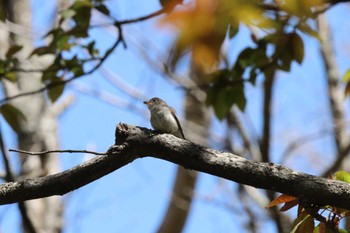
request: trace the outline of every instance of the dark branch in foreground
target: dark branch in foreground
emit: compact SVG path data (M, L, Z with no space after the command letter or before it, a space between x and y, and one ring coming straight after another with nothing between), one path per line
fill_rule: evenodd
M197 170L240 183L264 189L272 190L294 196L318 205L330 205L350 210L350 185L346 183L310 175L292 170L283 166L271 163L264 163L246 160L236 155L203 147L167 134L159 135L152 135L152 130L124 124L118 124L116 131L116 145L112 146L104 155L96 157L82 164L61 173L40 178L11 182L0 185L0 204L7 204L27 200L55 195L62 195L81 187L106 175L124 166L138 158L153 157L169 161L191 169Z

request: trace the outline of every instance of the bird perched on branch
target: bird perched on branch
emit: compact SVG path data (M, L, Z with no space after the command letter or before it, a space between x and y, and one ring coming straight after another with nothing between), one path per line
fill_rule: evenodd
M161 133L168 133L173 135L179 138L185 139L182 128L178 119L175 111L172 107L168 106L166 102L158 97L155 97L143 103L147 105L147 106L150 111L151 115L150 121L153 128Z

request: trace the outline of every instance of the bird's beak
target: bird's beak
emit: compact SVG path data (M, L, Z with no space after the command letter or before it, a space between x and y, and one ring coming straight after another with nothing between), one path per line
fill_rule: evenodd
M143 101L143 103L147 105L148 103L148 101Z

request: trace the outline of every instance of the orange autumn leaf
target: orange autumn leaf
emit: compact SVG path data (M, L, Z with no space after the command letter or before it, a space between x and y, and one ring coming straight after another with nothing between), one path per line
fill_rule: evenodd
M283 212L288 210L299 204L299 201L296 199L285 203L281 208L280 211Z
M284 203L291 202L297 200L297 198L296 197L285 194L282 194L276 198L271 202L270 203L266 208L268 208Z
M168 60L175 66L178 60L185 51L192 51L192 60L197 67L205 72L218 65L220 61L220 49L226 37L229 26L234 29L242 23L252 26L258 26L264 28L268 28L272 26L272 22L262 11L255 2L239 0L235 1L229 0L196 0L194 5L184 10L179 10L167 15L161 21L159 25L173 28L177 31L178 35L174 46L175 50L172 57Z

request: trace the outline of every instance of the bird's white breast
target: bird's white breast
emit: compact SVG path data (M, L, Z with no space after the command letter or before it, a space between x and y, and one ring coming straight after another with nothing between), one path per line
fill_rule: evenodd
M177 123L170 110L171 109L165 109L163 108L162 110L154 109L153 110L151 114L151 124L154 129L165 133L171 133L173 134L178 132L179 131Z

